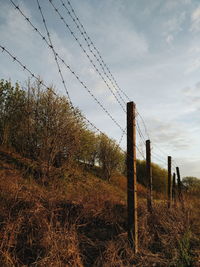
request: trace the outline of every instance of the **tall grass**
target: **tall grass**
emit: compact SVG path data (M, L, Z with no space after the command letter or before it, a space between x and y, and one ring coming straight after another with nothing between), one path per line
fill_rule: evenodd
M71 267L88 266L122 267L133 266L149 267L154 266L160 267L193 266L198 266L198 258L197 251L199 245L197 234L197 219L193 212L197 214L190 202L187 213L179 207L168 210L164 201L155 201L153 214L147 213L144 188L139 188L140 195L138 211L139 217L139 253L134 255L128 244L126 231L127 227L126 202L124 182L123 176L114 184L100 180L82 169L72 166L68 168L64 178L54 179L47 184L41 185L34 179L30 177L25 179L23 173L15 168L13 164L1 162L0 178L0 266L6 267L17 266L36 266L40 267L47 266L67 266Z

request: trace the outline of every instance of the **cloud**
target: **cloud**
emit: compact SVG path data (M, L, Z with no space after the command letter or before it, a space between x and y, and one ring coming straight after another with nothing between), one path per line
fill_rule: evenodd
M199 58L195 58L189 65L186 69L185 72L185 74L189 74L196 71L200 69L200 56Z
M122 23L120 24L115 23L111 22L112 23L107 23L103 25L102 24L102 29L107 28L108 32L110 32L109 39L110 40L105 41L104 45L106 50L109 50L108 58L109 56L110 60L112 56L112 61L117 59L118 62L127 60L139 58L144 57L144 55L148 53L148 43L143 34L139 33L128 25ZM103 36L103 33L101 33L101 36Z
M98 12L99 16L94 17L94 13L96 12L97 6L93 5L89 7L90 13L86 10L88 9L87 5L83 5L80 11L83 15L81 16L85 17L85 13L87 13L87 23L89 26L89 34L92 36L100 51L103 51L107 62L111 62L113 64L128 60L140 58L144 56L148 53L149 49L149 45L144 32L138 30L132 19L127 15L127 11L125 12L127 5L122 1L111 0L109 1L98 2ZM130 3L131 7L133 5Z
M165 1L165 3L164 8L167 10L171 10L176 8L180 5L187 5L191 3L191 0L169 0Z
M177 15L170 19L165 22L164 25L165 30L163 34L167 43L170 44L174 41L174 36L178 33L183 30L182 25L185 20L186 16L185 12L183 12L178 15Z
M193 111L198 111L199 113L200 109L200 82L196 83L193 87L187 87L182 90L183 93L185 97L186 102L191 105L193 109L192 111L195 112Z
M165 28L166 27L168 32L178 32L182 30L182 24L184 21L186 17L186 16L185 12L182 12L181 14L168 20L165 24Z
M59 80L59 76L58 71L56 67L54 57L52 52L47 45L43 42L39 36L30 26L14 7L6 4L2 4L0 11L0 16L2 20L0 27L1 38L3 41L3 45L15 56L29 69L37 76L41 76L46 84L56 84L57 82L62 89L62 85ZM50 29L52 39L57 51L65 61L71 61L72 57L63 41L56 32ZM42 28L38 21L35 21L35 17L33 15L31 10L22 2L20 2L20 8L26 16L30 18L33 23L38 29ZM15 79L15 77L26 77L25 80L30 75L24 71L22 76L20 73L22 73L20 66L16 65L14 73L12 73L12 78ZM67 69L61 64L60 66L63 72ZM63 77L68 78L69 75L65 73ZM9 59L6 63L7 67L9 64Z
M13 44L18 47L25 48L28 46L26 42L24 42L24 35L27 36L27 41L29 40L30 45L29 49L31 49L34 47L33 40L33 35L27 23L26 25L24 18L20 15L16 14L19 12L13 8L6 4L1 6L0 17L2 18L3 24L2 22L0 26L1 38L2 40L6 40L6 43ZM22 8L29 18L31 18L31 15L28 9L23 5L21 5Z
M190 30L194 32L198 32L200 29L200 5L199 7L195 9L191 15L191 25Z
M169 45L170 44L172 43L174 39L173 35L170 34L166 36L166 41Z
M199 44L193 44L189 49L189 53L191 54L195 54L195 55L200 53L200 49Z
M174 120L175 121L169 121L165 120L165 121L158 119L151 119L151 122L149 122L149 125L151 125L150 135L154 137L153 139L154 143L159 144L163 147L168 151L184 150L188 148L191 144L189 136L189 132L188 134L187 131L181 131L184 127L181 123Z
M193 158L189 158L191 157L185 158L181 157L177 159L177 160L179 164L181 175L181 177L183 172L184 176L183 174L184 177L189 176L193 176L199 178L200 178L199 165L200 162L199 159Z

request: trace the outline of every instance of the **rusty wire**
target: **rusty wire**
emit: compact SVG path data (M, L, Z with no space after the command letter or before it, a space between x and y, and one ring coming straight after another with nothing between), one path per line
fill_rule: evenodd
M123 129L120 125L103 105L95 96L92 92L80 78L65 61L58 53L54 47L55 54L58 59L61 60L61 61L71 73L79 82L86 90L95 101L103 110L110 118L118 127L122 132L123 130ZM13 0L10 0L10 1L20 13L30 25L35 31L36 32L39 34L43 41L47 44L50 49L52 49L52 47L51 45L43 34L35 27L31 21L22 11L19 6L16 5Z
M119 97L124 104L126 104L126 102L123 98L120 93L120 89L122 92L122 89L117 86L116 82L107 65L104 61L99 51L94 44L85 29L85 28L76 14L69 1L67 1L69 6L70 6L71 12L69 9L62 0L60 0L61 3L64 8L67 12L67 13L70 17L76 26L76 27L82 36L88 47L88 49L95 59L99 64L104 74L110 82L116 91Z
M51 44L51 48L53 52L54 58L59 72L61 80L63 84L64 88L67 93L67 95L70 101L71 106L73 107L72 101L70 100L68 90L67 90L63 75L62 76L62 72L56 55L52 41L50 33L47 26L46 20L44 16L44 14L42 10L41 6L39 2L39 0L35 0L37 1L38 8L41 15L44 26L50 43ZM119 148L122 141L123 137L125 133L125 130L124 130L121 137L120 138L120 139L118 144Z
M62 22L63 22L65 26L79 46L90 62L95 70L98 74L107 87L108 89L114 97L124 112L126 113L126 111L124 107L119 100L117 96L112 89L108 83L99 69L95 64L91 57L84 47L80 40L79 39L72 30L71 28L64 18L61 14L60 12L52 2L52 0L48 0L49 2L52 6L54 10L57 14Z
M41 7L38 0L37 1L39 10L40 10L42 18L47 34L49 41L44 36L33 24L30 20L14 2L11 0L10 1L15 7L31 26L40 36L43 40L53 52L55 61L57 65L58 71L69 100L70 102L70 107L74 108L72 103L63 77L58 59L62 62L65 66L76 78L79 82L87 91L96 102L120 129L122 131L122 135L119 141L119 147L126 132L120 125L106 109L103 105L94 95L91 91L79 77L63 59L59 55L56 51L53 45L50 34L48 30L44 16L42 12ZM36 79L44 86L49 89L51 89L47 86L33 73L15 57L4 47L0 46L3 52L5 51L7 54L11 56L13 60L19 63L23 69L27 71L31 76ZM100 54L88 35L76 14L69 1L67 2L71 7L71 9L74 14L76 19L80 24L80 25L85 32L81 32L83 36L85 34L84 38L89 40L88 46L93 46L94 50L98 53L99 57L103 60ZM66 22L63 17L59 17L66 23L66 27L70 30L70 32L79 43L79 45L83 50L83 51L87 56L97 72L98 72L101 77L102 75L97 68L82 45L71 30L69 26ZM104 135L106 135L92 123L84 116L82 117L98 132ZM150 140L146 125L143 118L137 110L137 114L141 119L145 129L145 132ZM144 141L145 139L139 126L139 123L137 123L137 130L141 139ZM48 0L52 5L57 13L61 16L61 15L54 5L53 5L51 0ZM138 151L144 159L145 159L143 154L136 145ZM159 161L163 162L159 155ZM107 84L106 80L103 78L106 84ZM127 95L126 96L127 99L130 100ZM80 28L77 24L77 28L81 29ZM104 68L107 65L104 63ZM60 0L63 4L65 3L61 0ZM123 109L125 111L123 107L122 107L120 102L120 105ZM158 159L158 153L156 157ZM114 95L116 99L116 95L114 94ZM151 154L155 154L154 152ZM67 5L62 5L65 6Z
M62 73L59 62L58 61L57 55L54 48L51 38L50 33L49 33L45 18L40 5L39 0L35 0L37 1L38 8L40 12L44 26L47 34L50 45L50 47L53 53L57 68L62 82L64 88L66 92L68 98L70 102L71 106L73 106L68 90Z
M52 88L48 86L38 77L25 65L15 56L6 48L4 46L0 45L0 49L2 49L2 52L6 52L13 60L13 62L17 62L22 68L22 69L30 74L32 78L34 78L36 80L48 90L50 90L55 96L60 97L51 89ZM104 135L105 135L102 131L91 122L82 114L81 114L82 116L90 125L91 126L98 132ZM74 110L76 109L74 107L70 105L70 108Z
M119 91L125 96L128 101L131 101L127 94L121 89L116 80L111 72L109 68L103 59L102 55L101 54L95 45L93 41L92 41L85 28L78 17L76 13L69 0L65 1L67 2L73 14L75 19L73 19L74 23L76 20L80 26L80 27L77 26L78 29L82 28L82 35L85 35L85 38L83 39L87 39L88 45L92 47L96 52L98 56L101 63L100 62L98 63L102 66L101 67L106 69L114 82L116 87L119 89L117 90ZM64 3L63 0L59 0L63 3ZM123 100L124 104L126 101ZM62 5L65 7L66 7L66 5ZM120 93L118 92L119 94L120 96ZM68 12L68 9L67 10Z

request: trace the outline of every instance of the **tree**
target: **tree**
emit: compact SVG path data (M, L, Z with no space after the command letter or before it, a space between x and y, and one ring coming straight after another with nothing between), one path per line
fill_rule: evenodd
M86 126L79 110L71 108L67 98L58 96L54 93L53 88L47 89L42 89L41 83L38 82L33 84L28 83L28 90L21 89L17 83L14 88L9 81L4 82L3 79L0 83L0 138L1 144L7 147L11 147L17 152L26 157L43 162L46 167L46 173L48 173L51 165L52 167L58 158L62 159L62 161L70 161L70 159L74 157L75 152L79 149L81 131Z
M99 143L99 136L94 133L86 128L84 129L85 128L81 129L80 138L80 144L79 149L77 153L77 157L78 161L88 164L92 167L94 167L97 160L98 151Z
M11 82L1 80L0 85L0 117L1 121L0 126L0 136L1 144L7 147L13 147L19 150L19 140L21 139L20 143L23 143L22 132L23 123L26 117L26 95L24 91L20 89L19 85L16 83L15 87L11 86Z
M187 192L197 196L200 196L200 179L196 177L188 176L190 177L184 177L182 181L182 183L185 188Z
M156 192L160 192L164 193L166 191L167 179L167 170L166 170L162 168L158 165L154 163L152 163L152 172L153 188ZM137 178L138 182L146 187L147 186L146 175L146 162L143 160L137 160Z
M52 88L51 89L40 93L37 106L37 119L34 120L37 121L37 150L39 150L38 159L46 163L48 172L50 167L54 165L57 160L57 166L61 166L63 161L70 161L80 146L80 138L81 130L84 124L81 115L79 111L71 108L69 103L65 97L56 96Z
M99 164L102 169L102 173L103 177L109 181L114 172L118 171L121 172L123 171L124 167L124 155L121 151L119 147L114 140L111 139L106 136L107 135L101 134L99 138L99 151L98 156L99 160Z

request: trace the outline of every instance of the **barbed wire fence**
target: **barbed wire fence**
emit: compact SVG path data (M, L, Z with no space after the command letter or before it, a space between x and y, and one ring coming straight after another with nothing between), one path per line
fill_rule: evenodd
M81 51L89 61L98 77L103 83L105 87L114 98L117 103L125 115L126 113L126 102L131 101L129 96L127 94L119 85L110 69L104 60L100 52L89 35L73 7L70 1L59 0L63 9L63 11L71 20L77 30L76 34L67 22L65 18L61 13L61 11L52 0L47 0L47 1L57 15L60 21L71 36L78 45ZM34 24L30 18L25 13L20 6L16 4L14 0L9 0L12 5L24 19L27 23L41 39L47 47L52 53L59 76L65 92L69 101L71 109L75 110L74 105L72 102L69 92L62 69L63 66L68 72L72 74L81 86L90 96L97 105L101 108L104 113L115 125L120 130L121 134L118 145L121 149L121 144L125 136L127 137L127 131L114 117L111 113L97 97L93 91L74 69L69 64L59 52L52 39L40 0L36 0L37 7L45 30L45 34L37 27ZM146 140L152 140L149 133L145 120L138 110L136 110L136 130L141 146L145 147ZM50 90L52 89L48 86L35 74L16 56L11 52L2 44L0 44L0 48L15 62L34 79L47 89ZM157 144L152 143L152 157L164 166L166 166L166 161L168 154L161 149ZM83 117L87 123L91 126L94 131L104 135L106 134L101 130L83 114ZM137 151L141 158L145 161L146 157L144 151L140 148L138 144L135 144ZM177 165L175 159L172 164L174 172ZM78 35L79 32L80 38Z
M108 66L105 62L100 52L92 40L74 9L70 1L66 1L66 3L62 0L60 2L67 15L69 16L86 43L87 49L86 49L81 41L72 30L61 13L52 0L47 0L54 10L68 31L73 37L78 44L80 48L94 68L97 73L117 102L126 114L126 107L125 109L126 100L130 101L130 97L121 89ZM101 107L104 112L122 132L118 144L121 145L123 139L127 134L125 130L120 124L98 99L92 91L80 77L63 58L58 52L52 40L42 8L39 0L36 0L37 4L46 33L47 37L35 26L31 20L13 0L9 1L19 13L26 21L33 30L37 33L52 52L60 78L72 109L74 109L64 77L61 68L62 63L66 68L78 81L82 86L90 95L96 103ZM137 131L141 144L145 144L145 139L151 139L144 119L137 109L136 117L137 115ZM166 164L166 160L167 154L161 150L159 146L153 143L153 148L152 155L155 159L163 164ZM37 76L32 72L13 55L1 44L2 51L11 56L13 60L18 62L19 65L30 74L32 78L37 79ZM92 127L96 132L103 132L99 129L85 117L85 119ZM138 154L145 160L144 152L137 146ZM100 70L95 63L98 63L103 73ZM44 84L40 79L40 83L44 85ZM141 131L143 125L144 132ZM154 152L155 149L160 152ZM91 57L92 54L93 60ZM108 83L109 80L110 86Z
M96 75L104 85L107 92L109 94L113 97L116 102L117 106L124 115L128 114L126 105L132 103L133 107L135 105L125 91L121 88L99 50L92 39L76 12L73 6L69 0L59 0L61 7L58 8L58 2L51 0L46 0L46 2L53 10L57 16L60 24L64 26L66 34L69 34L79 47L81 52L92 67ZM114 116L106 107L105 103L96 96L96 92L88 85L87 77L81 78L80 74L72 68L53 41L52 35L49 29L47 18L45 14L42 1L36 0L35 1L41 20L45 33L34 24L32 19L28 17L22 7L16 4L15 0L9 0L12 6L41 40L52 54L59 78L68 99L70 109L76 114L76 109L69 92L69 85L67 85L63 69L64 69L74 77L85 93L89 95L94 103L97 105L120 132L120 137L118 142L116 142L117 146L125 155L129 151L124 151L121 147L124 138L127 137L127 143L131 143L130 136L126 129ZM169 185L169 179L171 179L171 172L173 169L173 184L174 182L174 174L177 173L178 179L178 184L180 184L180 174L176 160L171 161L171 157L155 142L153 142L144 118L136 108L134 120L138 143L134 142L134 148L137 152L140 158L147 164L147 158L152 156L153 161L159 162L166 169L168 165L168 191L170 190ZM13 62L17 63L20 68L41 85L48 90L51 90L54 95L59 97L50 86L49 86L24 63L21 59L8 49L6 45L0 42L0 48ZM81 112L82 117L91 128L93 132L104 135L109 136L92 122ZM67 18L70 19L76 31L67 23ZM147 143L150 143L151 139L151 147L149 151L147 151ZM169 192L168 198L170 201L171 196ZM149 180L151 175L149 171ZM133 214L134 206L131 212ZM135 238L137 239L136 234L135 232Z

